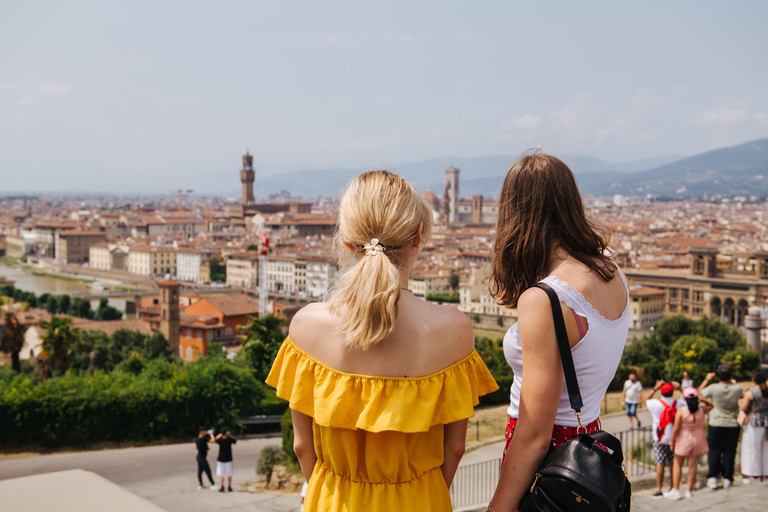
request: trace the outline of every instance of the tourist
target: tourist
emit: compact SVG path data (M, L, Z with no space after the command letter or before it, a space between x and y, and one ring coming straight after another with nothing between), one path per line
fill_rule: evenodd
M676 500L681 499L680 488L682 477L682 467L687 457L688 463L687 488L685 492L685 499L691 498L697 472L699 455L707 453L709 449L703 430L704 417L712 408L712 403L703 398L699 399L697 390L691 386L683 390L683 397L687 406L679 409L676 414L670 446L674 453L674 460L672 484L672 489L663 495L665 499Z
M625 404L626 414L629 420L630 428L633 428L633 420L637 422L637 427L641 427L641 422L636 416L638 406L642 390L642 384L637 379L635 374L631 372L624 384L622 397Z
M682 390L686 389L690 387L693 387L693 382L688 372L687 371L683 371L683 377L680 383L680 386Z
M707 487L715 490L718 486L718 477L723 476L723 487L728 488L733 485L735 458L739 437L741 430L737 420L739 408L739 402L743 395L742 387L732 380L732 368L726 364L722 364L717 367L717 372L709 373L701 384L698 391L700 396L711 400L714 406L709 418L707 439L709 447L709 469L707 475ZM719 383L709 384L715 377L719 378Z
M557 446L574 437L581 422L570 405L555 333L552 308L547 293L534 286L538 281L548 284L560 298L570 346L578 346L572 354L583 403L582 421L589 434L600 429L599 415L601 402L618 366L628 334L630 311L629 290L625 279L607 250L608 235L588 220L574 176L561 160L545 154L537 153L521 157L508 172L500 194L497 233L491 256L491 293L498 303L518 310L518 321L504 337L504 355L514 371L505 454L498 485L488 509L503 512L515 511L534 479L534 474L552 444Z
M752 375L752 381L756 386L751 388L743 397L740 406L746 427L742 438L741 461L741 472L743 479L743 483L748 484L768 479L768 434L765 429L768 425L768 386L766 382L766 371L761 369L755 371Z
M225 487L224 485L226 476L228 483L227 490L232 493L233 463L232 445L236 444L237 440L230 433L228 429L222 429L215 439L215 441L219 446L219 453L217 459L217 467L216 472L218 477L220 477L220 486L219 491L224 493Z
M360 174L351 181L339 204L339 227L336 239L342 273L326 302L308 304L295 315L266 382L290 403L294 430L294 449L308 484L305 506L307 510L385 512L451 512L452 506L448 490L464 450L468 420L479 397L498 388L475 348L472 322L456 308L427 302L408 291L409 272L430 236L432 213L426 202L406 180L385 170Z
M672 486L672 473L674 454L670 446L677 408L687 406L683 400L675 400L673 396L675 388L673 384L658 380L652 390L646 398L645 404L652 417L653 454L656 467L656 490L653 497L658 499L663 497L663 489L664 467L670 467L670 486ZM661 399L653 398L657 391L661 391Z
M198 427L198 436L195 440L197 451L197 476L199 484L198 489L203 489L202 473L205 473L212 487L214 486L214 482L209 464L207 460L207 455L209 448L208 444L214 442L212 431L207 430L203 427Z

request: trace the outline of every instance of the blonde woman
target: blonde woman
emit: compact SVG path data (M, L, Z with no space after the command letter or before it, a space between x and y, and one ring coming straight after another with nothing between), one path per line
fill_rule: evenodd
M431 231L431 210L411 184L387 170L361 174L351 181L340 203L337 249L342 263L342 274L326 302L308 305L296 314L267 381L291 406L294 429L294 448L308 485L304 511L451 511L448 489L464 450L467 422L480 396L498 388L475 350L471 321L454 307L433 305L418 298L408 291L408 275Z

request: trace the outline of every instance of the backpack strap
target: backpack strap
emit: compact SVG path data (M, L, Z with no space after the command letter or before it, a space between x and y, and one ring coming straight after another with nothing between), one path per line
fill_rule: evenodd
M553 316L555 330L566 384L568 392L570 405L575 412L579 420L580 429L583 425L581 423L581 409L583 405L569 343L566 329L560 305L560 301L555 291L548 284L541 282L537 282L534 286L538 287L546 292L550 300Z

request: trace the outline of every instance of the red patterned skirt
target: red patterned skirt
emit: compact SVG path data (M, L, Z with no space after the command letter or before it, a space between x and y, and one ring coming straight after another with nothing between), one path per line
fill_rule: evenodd
M555 449L569 440L578 436L578 427L571 427L556 425L553 426L551 439ZM502 467L509 446L512 439L517 421L517 418L509 418L505 432L506 442L502 459ZM600 419L599 418L585 426L587 433L593 433L601 429Z

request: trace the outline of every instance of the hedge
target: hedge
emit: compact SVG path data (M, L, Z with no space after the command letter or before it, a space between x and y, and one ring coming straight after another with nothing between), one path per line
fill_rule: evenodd
M97 372L89 376L69 374L39 383L33 376L0 371L0 445L17 447L27 445L60 446L81 445L104 441L148 441L165 437L179 439L193 437L198 426L217 428L236 426L240 417L256 414L264 394L263 389L249 370L222 359L204 359L184 365L160 361L150 361L137 376L127 371Z

